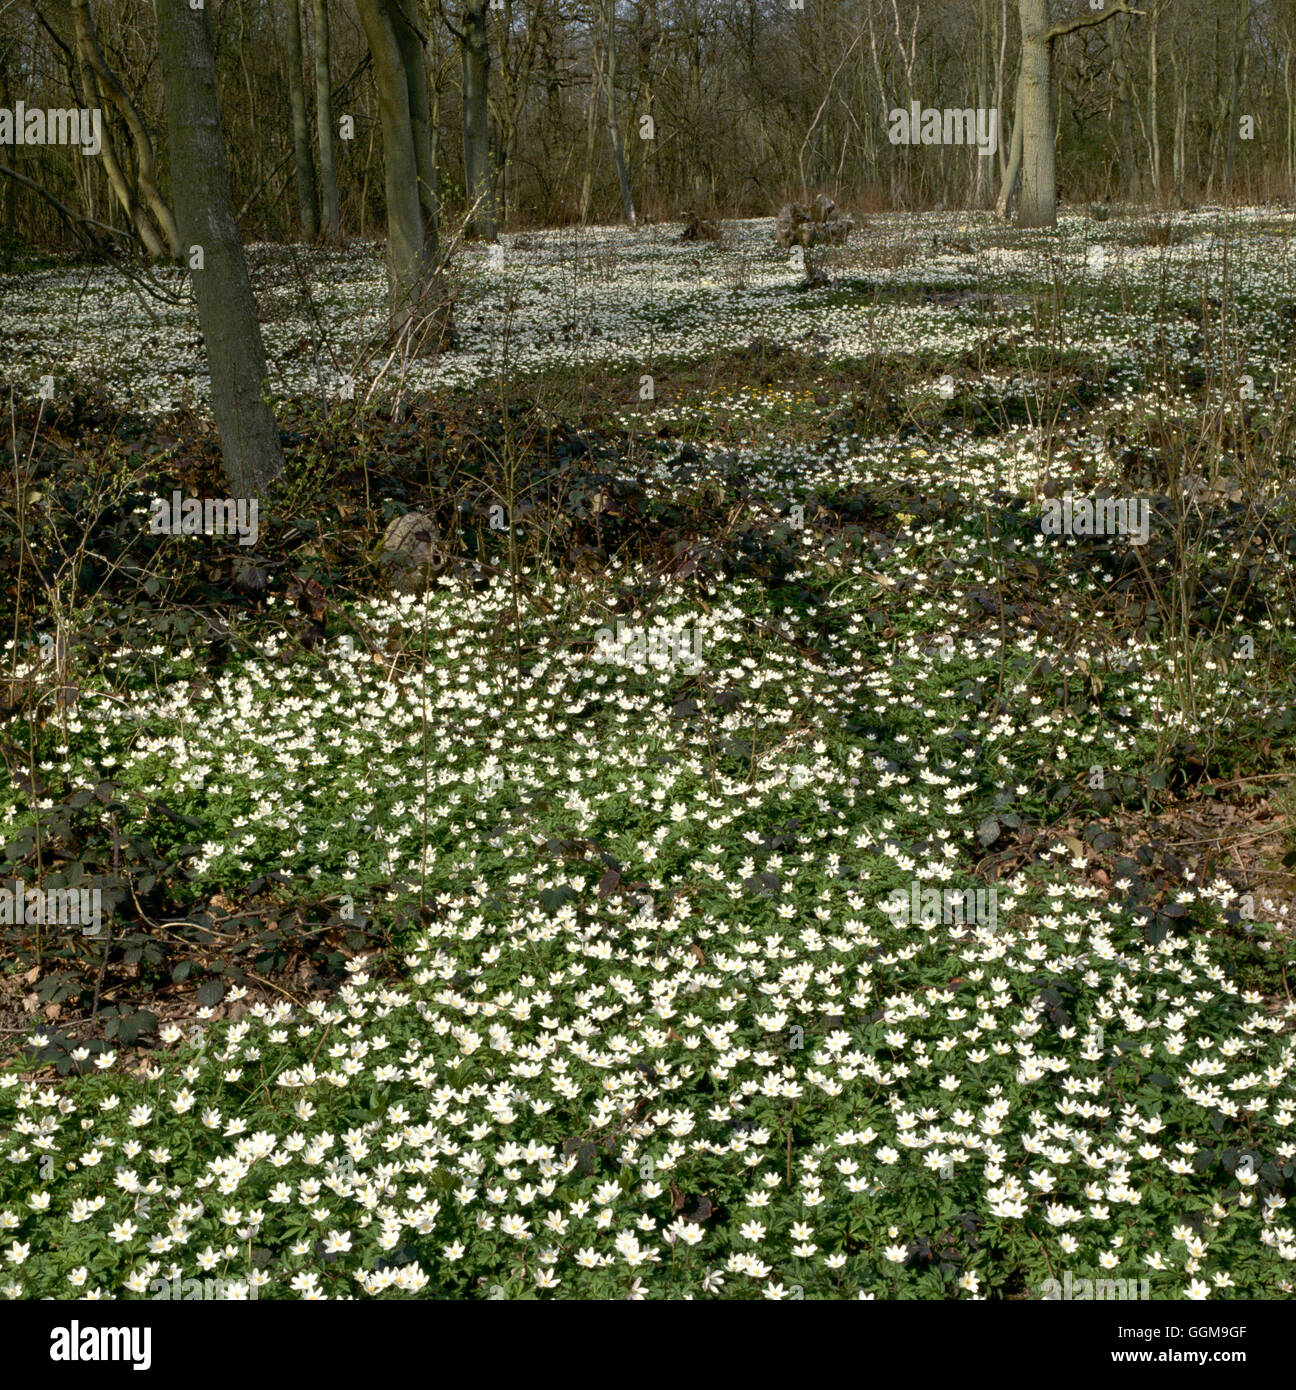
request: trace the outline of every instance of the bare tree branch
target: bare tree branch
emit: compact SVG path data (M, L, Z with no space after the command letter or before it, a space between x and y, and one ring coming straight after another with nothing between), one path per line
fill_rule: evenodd
M1083 28L1100 24L1120 14L1135 16L1144 16L1147 12L1130 8L1128 0L1112 0L1111 4L1100 12L1060 22L1049 29L1045 36L1045 41L1049 42Z
M73 226L79 228L83 226L96 228L129 241L134 239L130 233L110 226L76 211L63 202L40 184L8 165L0 163L0 174L12 179L35 192L52 206ZM92 244L100 244L100 238L88 237Z

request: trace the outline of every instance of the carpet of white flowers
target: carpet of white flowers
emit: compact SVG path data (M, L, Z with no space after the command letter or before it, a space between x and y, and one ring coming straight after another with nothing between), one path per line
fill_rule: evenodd
M955 357L992 340L1004 322L1020 327L1030 316L1027 298L1077 280L1103 290L1090 312L1071 321L1061 342L1107 357L1116 373L1140 350L1182 357L1192 329L1182 322L1161 325L1155 344L1147 320L1130 314L1130 296L1172 281L1190 297L1222 283L1268 304L1292 293L1296 217L1281 210L1203 211L1169 217L1170 245L1074 214L1065 214L1055 235L1006 243L990 213L874 215L833 269L838 278L860 277L893 293L884 301L865 302L834 284L797 292L800 273L772 240L772 218L729 223L724 244L679 243L673 226L545 231L503 237L503 266L493 269L483 247L462 247L455 255L459 344L434 363L409 364L403 383L410 390L460 386L553 368L652 370L764 337L812 344L827 362L874 352ZM160 293L152 297L106 267L26 273L5 281L0 323L7 376L34 393L48 374L58 382L100 380L133 409L163 411L209 396L191 290L179 271L154 271ZM368 380L382 371L386 354L372 351L384 328L385 280L381 246L361 242L336 253L253 245L248 255L260 304L272 390L279 399L364 394ZM1287 335L1248 324L1245 370L1262 387L1289 346ZM936 280L951 294L984 295L951 309L916 292Z
M592 659L606 589L549 586L573 636L563 648L531 653L520 689L510 690L488 636L508 599L495 592L373 607L364 622L436 635L435 655L388 667L337 655L307 671L266 659L197 698L179 677L169 694L110 703L70 731L69 770L90 780L108 770L202 815L213 831L196 871L221 884L270 866L346 888L391 873L426 881L436 913L397 984L372 981L362 962L338 999L302 1014L261 1006L196 1049L173 1025L141 1075L117 1071L51 1088L4 1076L6 1261L10 1296L143 1293L156 1278L223 1276L267 1297L382 1292L557 1291L562 1295L909 1296L994 1293L1011 1271L1150 1280L1158 1296L1288 1292L1296 1238L1279 1202L1254 1201L1245 1174L1227 1205L1193 1167L1203 1148L1241 1145L1265 1164L1291 1165L1296 1101L1289 1015L1236 990L1196 931L1149 948L1128 918L1066 864L1000 884L995 927L895 926L879 904L909 882L969 888L970 797L1026 806L1038 762L1128 765L1137 741L1040 707L1033 636L1013 639L1004 714L971 710L961 687L998 667L997 642L960 639L948 660L918 638L887 651L857 618L872 589L889 586L897 613L933 618L919 531L879 573L841 565L830 640L811 650L786 614L762 611L755 587L703 609L683 598L659 623L699 630L706 672ZM1162 693L1153 652L1128 679L1128 700L1154 721ZM1070 1025L1050 1026L1041 992L1060 980L1074 993ZM726 772L718 749L756 742L747 776ZM945 1273L909 1267L920 1238L947 1253ZM1232 891L1207 883L1183 897L1199 908L1228 901ZM960 558L977 565L973 528Z
M348 986L306 1009L257 1003L238 1020L162 1029L161 1047L55 1083L0 1071L0 1291L9 1297L148 1298L160 1281L218 1278L225 1297L738 1298L1038 1298L1049 1279L1146 1280L1150 1298L1289 1298L1296 1278L1296 1225L1280 1194L1296 1163L1296 1005L1235 983L1215 929L1236 892L1220 879L1184 889L1182 929L1151 946L1121 893L1059 837L1050 855L997 881L997 920L972 924L894 921L882 904L913 884L972 892L986 815L1042 816L1048 783L1139 771L1167 733L1224 736L1274 712L1243 666L1207 663L1191 720L1181 712L1170 649L1111 641L1096 622L1064 654L1070 671L1104 671L1102 704L1059 699L1057 642L1022 614L985 617L1005 549L1035 565L1038 607L1065 614L1115 581L1100 562L1082 576L1060 564L1070 540L991 533L979 500L993 487L1032 496L1044 466L1029 430L929 447L852 436L815 452L780 442L776 422L739 460L746 483L785 501L886 478L959 498L941 524L906 524L884 544L844 551L808 527L797 533L799 606L753 580L669 587L647 614L625 616L616 654L597 644L646 581L628 566L588 579L529 572L520 627L507 582L479 592L446 580L424 601L374 601L350 614L367 643L333 641L307 658L271 648L209 684L194 650L123 651L113 699L82 699L44 771L77 786L110 776L201 820L208 832L189 873L212 892L274 870L403 921L400 960L354 959ZM572 291L573 312L595 340L659 315L656 351L685 355L723 334L786 333L761 298L787 264L764 248L768 224L752 230L750 287L698 300L710 253L621 239L622 270ZM919 306L866 325L830 292L807 292L787 314L847 355L885 331L912 352L971 331ZM48 284L4 312L26 322L34 374L49 365ZM539 335L562 269L528 264L533 367L549 361ZM441 378L471 379L491 350L469 316ZM1097 439L1048 465L1058 480L1110 463ZM1230 273L1282 276L1282 256L1248 243ZM362 278L334 288L339 317L376 301ZM1255 922L1261 950L1289 951L1285 922ZM28 823L21 792L3 788L0 825ZM698 663L673 661L671 640L635 644L638 635L686 637ZM115 312L108 297L77 299L68 280L68 313ZM1276 607L1266 640L1291 645L1291 616ZM1113 411L1133 418L1150 404L1117 387ZM1130 260L1153 272L1160 249L1126 248ZM373 903L370 885L396 880L409 887ZM167 400L176 382L160 370L147 390ZM924 244L947 221L910 219Z

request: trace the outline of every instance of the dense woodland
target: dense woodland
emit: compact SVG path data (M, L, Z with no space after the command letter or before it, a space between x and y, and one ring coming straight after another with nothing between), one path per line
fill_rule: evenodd
M672 218L687 207L724 216L767 215L787 197L824 188L857 208L990 206L1005 173L1021 46L1017 0L455 0L411 2L427 75L429 131L440 203L456 217L487 169L491 207L479 207L478 230L531 225ZM1290 197L1296 178L1296 2L1287 0L1147 0L1133 13L1078 32L1055 48L1057 143L1063 195L1072 199ZM374 233L383 226L383 157L378 100L362 16L353 0L215 0L210 4L220 107L234 159L232 197L247 235L272 239ZM162 84L152 0L6 0L0 7L0 105L104 106L108 140L148 224L151 182L166 182ZM19 147L1 151L0 208L2 235L49 245L68 235L58 209L22 180L31 179L66 204L113 226L131 226L105 166ZM992 160L955 148L935 157L887 142L886 111L911 104L1000 109L1002 137ZM1255 118L1251 139L1238 135L1244 115ZM149 232L149 248L166 239L164 226Z

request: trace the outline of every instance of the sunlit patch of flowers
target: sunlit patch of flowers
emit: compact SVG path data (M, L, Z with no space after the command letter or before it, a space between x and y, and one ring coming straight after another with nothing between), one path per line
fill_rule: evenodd
M209 1273L255 1283L260 1297L449 1294L580 1297L943 1296L1020 1291L1055 1267L1149 1280L1156 1297L1180 1297L1195 1278L1223 1297L1289 1294L1296 1232L1264 1178L1295 1158L1292 1009L1274 1014L1230 986L1201 939L1143 948L1101 903L1061 887L1028 909L1033 886L1020 882L1012 928L955 942L939 928L894 935L845 887L841 913L783 921L767 910L719 917L681 901L654 920L601 910L593 890L552 915L538 908L488 921L479 904L455 905L409 954L400 986L372 980L361 960L335 1001L305 1011L259 1005L195 1056L172 1025L144 1078L109 1071L58 1091L5 1075L5 1291L10 1296L146 1297L153 1282ZM1199 1169L1202 1150L1230 1141L1256 1155L1227 1192ZM1045 978L1073 982L1081 1001L1072 1024L1051 1025L1039 991ZM915 1246L940 1241L941 1265L915 1262Z
M1192 328L1182 314L1151 329L1128 311L1128 298L1164 286L1187 306L1227 282L1241 304L1265 306L1291 293L1290 235L1275 235L1292 219L1269 209L1207 209L1173 216L1180 239L1169 245L1141 244L1123 223L1095 223L1065 212L1056 233L1004 244L1000 226L988 212L872 215L836 260L832 284L805 292L795 289L800 276L774 242L772 218L731 222L721 245L680 245L672 227L562 229L502 237L503 263L492 263L485 248L464 249L456 265L458 345L437 360L411 365L402 383L407 390L473 386L497 376L561 368L650 370L649 363L694 360L762 338L814 346L826 361L849 361L876 354L957 358L997 343L1007 325L1038 341L1103 357L1117 379L1145 360L1187 362ZM109 268L28 272L6 285L0 324L14 381L35 393L43 376L97 378L136 409L160 414L209 396L192 298L179 272L157 270L162 294L147 305ZM384 359L365 357L364 344L381 338L386 290L381 245L357 242L342 251L292 251L297 264L287 268L282 249L252 245L248 254L259 298L273 390L279 397L363 395ZM1092 306L1056 337L1035 308L1023 314L1021 297L1064 282L1097 292ZM1252 336L1240 367L1263 383L1283 345L1279 317L1261 329L1242 316ZM918 291L933 283L988 295L988 310L927 302ZM299 344L322 335L317 352L302 355ZM1244 235L1252 223L1263 223L1267 235Z
M1293 1008L1236 981L1215 927L1237 890L1187 877L1181 930L1151 944L1117 884L1100 883L1064 837L1040 861L999 878L994 922L897 921L883 906L898 888L971 889L987 817L1047 818L1053 786L1138 773L1165 738L1226 737L1280 713L1287 696L1238 662L1203 651L1188 714L1172 642L1114 637L1102 618L1127 556L1114 544L1068 565L1078 543L1034 525L1043 488L1121 483L1120 446L1086 423L1059 426L1047 451L1033 425L870 438L845 422L814 444L787 438L788 419L851 402L775 381L623 417L649 434L723 416L744 426L737 447L703 446L687 478L663 453L635 474L655 503L702 491L735 507L759 496L782 525L792 564L785 583L666 584L619 562L597 577L521 576L538 609L518 614L510 583L354 606L351 630L305 655L273 640L200 686L194 649L117 650L33 742L46 800L0 786L0 824L12 835L70 791L108 778L203 825L185 865L195 895L231 892L272 871L398 926L397 960L352 960L350 983L328 1002L256 1004L239 1020L165 1027L143 1070L105 1052L88 1075L50 1084L15 1065L0 1074L0 1291L9 1297L151 1298L175 1281L209 1280L222 1297L1033 1298L1054 1277L1148 1280L1153 1298L1290 1297L1296 1260ZM1145 384L1147 361L1192 362L1192 327L1182 315L1150 328L1103 287L1142 294L1166 277L1184 301L1221 282L1220 236L1256 215L1202 213L1173 246L1140 245L1073 216L1050 239L1006 243L989 217L876 217L830 286L801 292L765 221L730 228L728 248L680 247L662 233L599 229L506 239L502 272L475 251L461 267L460 348L418 371L420 384L474 386L497 369L506 319L510 370L643 364L643 342L673 361L774 337L841 362L877 353L933 361L992 347L1003 317L973 301L941 306L913 292L932 282L1026 292L1056 274L1095 292L1088 319L1056 330L1067 384L1101 362L1104 418L1135 439L1179 400ZM188 309L163 314L166 370L147 377L117 290L93 274L84 300L50 276L7 307L21 371L132 372L157 410L204 389ZM319 322L352 346L383 318L378 248L357 246L318 262ZM286 356L306 330L288 289L262 280L279 391L335 390ZM1257 237L1230 247L1229 283L1257 303L1285 281L1284 250ZM961 383L997 406L1044 388L1030 367L965 369ZM814 524L816 498L893 502L850 540ZM1253 637L1290 655L1292 618L1276 587ZM1262 386L1274 325L1257 313L1245 357ZM1035 299L1010 314L1036 345L1054 332ZM1256 952L1285 957L1291 935L1259 921ZM1288 562L1268 541L1246 555L1276 573ZM15 680L40 673L32 658L4 647ZM1031 620L1042 608L1070 631L1066 646ZM1206 558L1238 561L1237 541L1205 541ZM936 374L905 389L916 409L936 390ZM91 311L94 335L67 332Z
M1207 929L1235 894L1225 883L1193 885L1185 931L1150 947L1119 898L1075 873L1070 851L1000 882L994 926L891 921L881 904L899 884L966 885L978 821L989 808L1029 807L1060 764L1137 766L1144 727L1164 717L1165 653L1149 644L1113 682L1142 718L1123 726L1055 701L1039 634L1016 623L1006 640L976 630L971 578L986 564L973 523L954 533L914 523L873 555L844 557L807 532L800 580L821 590L816 622L747 581L704 604L683 587L637 624L649 631L699 631L702 671L650 643L615 665L595 661L596 636L634 570L569 583L532 575L553 616L520 633L532 653L519 677L492 637L511 602L506 585L361 607L356 622L404 641L403 654L376 659L332 644L318 660L249 660L202 694L186 681L81 704L41 763L51 782L86 783L106 773L203 819L210 836L190 865L196 884L231 888L270 868L396 911L424 884L433 924L408 929L398 980L356 959L350 983L330 1003L263 1005L196 1038L170 1026L141 1076L102 1056L93 1075L51 1086L0 1076L2 1287L11 1297L152 1297L158 1281L214 1277L261 1297L1034 1297L1055 1271L1149 1280L1153 1296L1281 1297L1291 1292L1296 1236L1282 1199L1295 1161L1292 1013L1239 988L1223 970ZM1222 669L1200 717L1247 720L1264 702ZM882 639L863 614L881 595L905 636ZM1002 702L969 702L967 682L1001 679ZM932 547L959 555L954 578L934 574ZM12 792L4 819L17 825L30 813ZM1095 633L1089 658L1112 657Z

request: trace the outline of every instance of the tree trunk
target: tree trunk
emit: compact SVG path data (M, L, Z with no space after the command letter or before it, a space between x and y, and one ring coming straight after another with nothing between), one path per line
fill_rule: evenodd
M487 17L487 0L465 0L463 12L461 46L463 89L462 110L465 187L468 206L472 211L469 226L474 235L493 241L498 236L491 178L488 115L488 92L490 57Z
M999 138L997 142L997 154L1001 179L1006 175L1008 162L1008 149L1003 138L1003 126L1004 76L1008 30L1008 0L1001 0L1000 27L1000 46L996 61L995 84L995 106L999 113L998 122Z
M1017 225L1025 227L1056 226L1056 192L1055 133L1051 83L1052 47L1057 38L1107 21L1119 14L1130 15L1129 0L1108 0L1105 5L1050 27L1048 0L1018 0L1022 52L1018 99L1019 119L1022 129L1022 183Z
M418 181L418 196L424 219L425 233L431 237L430 260L435 259L438 212L431 118L426 62L421 34L417 24L417 0L390 0L393 25L405 73L409 104L411 131Z
M105 121L102 132L100 158L108 182L149 255L156 260L171 255L171 250L140 201L137 190L121 167L109 127ZM103 98L98 95L95 75L86 51L88 35L87 28L89 20L83 0L75 5L75 25L77 49L80 59L78 81L82 99L87 109L103 106ZM88 203L88 212L94 217L94 206ZM81 161L87 165L92 161Z
M237 499L258 497L282 471L284 462L277 424L265 396L266 365L258 315L231 203L225 143L221 127L213 52L206 11L191 9L187 0L156 0L158 39L167 114L172 182L181 239L193 265L194 248L201 248L202 266L191 272L208 363L213 405L231 495Z
M1017 224L1022 227L1056 226L1056 189L1055 140L1051 94L1051 46L1047 0L1019 0L1022 51L1016 120L1022 128L1021 185Z
M16 215L18 180L12 177L5 179L0 197L0 226L16 227ZM11 100L8 74L4 62L0 60L0 107L11 108ZM25 151L25 147L19 147L11 150L11 158L17 161Z
M1155 0L1149 13L1148 64L1148 130L1151 180L1154 195L1159 196L1161 189L1161 157L1159 133L1158 79L1159 75L1158 54L1158 36L1159 0Z
M887 122L890 105L887 85L883 74L874 22L873 10L870 5L867 14L873 70L878 87L881 117L883 125ZM890 198L893 205L899 201L898 190L899 186L898 161L894 160L888 161L890 169Z
M1285 151L1284 161L1285 177L1289 186L1288 191L1289 197L1293 163L1293 149L1292 145L1293 127L1292 98L1290 80L1290 48L1285 46L1284 50L1282 71L1286 118Z
M527 89L526 75L518 73L512 51L512 42L514 18L512 0L504 0L500 18L498 45L498 80L496 85L495 116L498 136L494 167L498 221L508 226L511 207L516 206L513 185L514 170L510 167L515 132L514 103L517 88L521 87L521 99L525 100Z
M419 174L410 104L410 86L395 26L405 21L393 11L393 0L358 0L358 9L373 61L383 137L388 238L389 310L392 331L401 330L422 312L436 252L435 232L430 245L420 197Z
M439 138L440 130L441 78L442 66L438 52L438 26L430 23L428 33L429 47L428 62L429 129L431 162L434 170L439 168L440 152Z
M328 243L334 245L340 241L340 210L334 141L330 67L330 33L327 0L313 0L315 39L314 59L317 133L320 155L320 194L323 238Z
M318 238L317 193L310 140L303 71L300 0L287 0L288 58L288 79L292 117L295 170L301 233L305 242L314 243Z
M1021 112L1021 80L1019 75L1016 90L1013 127L1011 136L1008 161L996 207L996 214L1001 219L1008 218L1021 167L1023 151L1023 128Z
M992 35L990 21L989 0L981 0L978 52L977 57L977 106L983 109L989 108L992 80ZM978 208L987 208L992 198L991 178L993 170L993 160L984 157L974 144L970 149L971 167L971 206Z
M605 61L600 64L595 56L605 88L609 132L611 139L625 217L628 224L633 228L636 224L636 214L628 174L621 130L619 124L616 105L615 0L606 0L606 38Z
M136 183L167 243L172 255L180 256L181 240L175 215L163 197L155 179L155 157L151 139L133 102L102 56L88 10L87 0L74 0L77 16L78 43L82 48L83 57L93 70L101 88L110 95L127 125L135 147L137 171Z
M1187 79L1185 75L1181 80L1178 55L1172 49L1172 62L1175 76L1176 92L1176 109L1174 138L1172 155L1174 194L1176 202L1182 203L1185 199L1187 102Z
M583 177L580 204L580 220L582 225L587 225L590 211L596 143L597 80L591 74L591 85L587 118L586 145L586 161Z
M1143 193L1143 162L1139 155L1135 138L1135 121L1137 120L1142 131L1143 117L1135 93L1135 80L1123 55L1116 63L1116 77L1119 90L1129 95L1122 103L1120 133L1127 199L1132 202L1141 201Z
M1289 45L1284 52L1283 72L1286 107L1286 167L1287 197L1291 199L1293 190L1293 180L1296 175L1296 108L1293 104L1293 98L1290 74L1290 63L1291 51Z
M1247 6L1244 2L1239 9L1239 22L1234 32L1233 60L1228 103L1227 138L1223 180L1223 195L1226 199L1230 196L1239 130L1239 99L1245 71Z

